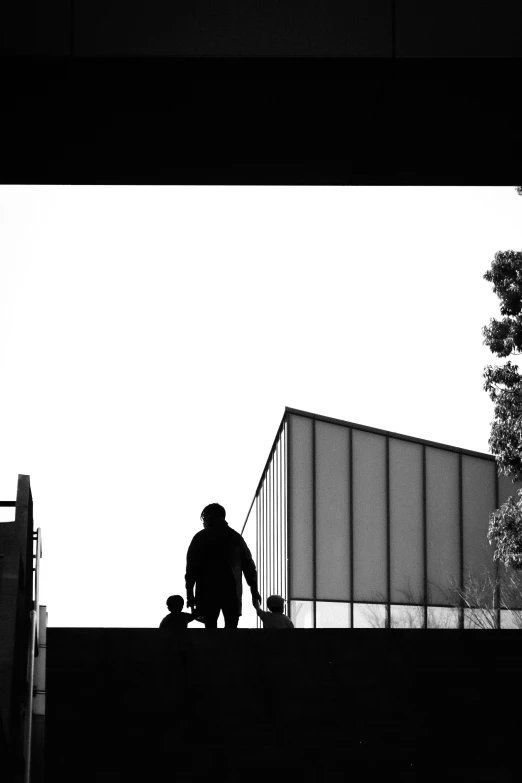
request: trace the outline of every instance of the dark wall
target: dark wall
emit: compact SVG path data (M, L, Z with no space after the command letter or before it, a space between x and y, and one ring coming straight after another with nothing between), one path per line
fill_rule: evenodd
M299 59L272 60L265 75L264 60L221 60L68 58L35 61L12 58L3 70L3 141L0 180L5 183L119 184L376 185L422 184L469 185L516 185L522 174L520 138L520 102L515 99L520 79L508 60L495 69L494 79L490 68L473 62L472 70L452 64L440 74L431 61L367 59L319 60Z
M19 474L16 505L13 509L14 522L0 524L0 729L4 741L13 753L19 757L22 749L22 731L21 708L26 696L26 673L29 639L29 614L33 606L33 507L29 476Z
M454 0L396 0L396 54L401 57L522 57L522 6L518 0Z
M308 630L280 631L248 630L186 633L181 642L165 640L155 629L49 628L47 641L46 776L48 783L69 783L73 769L75 783L131 783L146 780L242 780L277 783L364 779L368 783L380 783L384 780L431 783L449 780L509 783L518 779L519 722L517 713L522 691L521 635L514 631L462 631Z
M30 0L24 3L8 0L0 14L0 26L3 51L8 54L66 56L72 53L79 56L236 56L391 57L519 57L522 49L522 5L516 0L433 0L429 2L406 0L282 0L187 0L57 0L51 4Z

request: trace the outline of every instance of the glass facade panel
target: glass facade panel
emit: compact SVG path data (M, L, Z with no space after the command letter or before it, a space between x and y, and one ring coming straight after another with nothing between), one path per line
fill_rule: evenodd
M295 628L313 628L313 601L290 601L290 616Z
M455 608L439 607L428 607L428 628L441 629L457 629L459 626L459 610Z
M519 570L515 570L511 568L507 568L501 563L499 569L500 593L500 602L502 607L509 609L522 610L522 574Z
M312 446L312 432L313 420L291 414L289 424L290 454L289 470L290 474L290 550L291 565L290 569L291 579L290 595L313 599L313 486L312 467L313 463Z
M387 548L386 529L387 525L386 496L386 440L384 436L353 429L353 501L354 575L354 598L358 601L372 602L386 600L387 584Z
M470 630L478 630L493 629L497 628L497 615L495 611L491 609L483 608L472 609L464 608L464 628Z
M460 513L459 484L459 454L442 449L426 446L427 552L428 603L451 605L451 594L454 579L460 584Z
M419 603L424 602L423 529L423 483L422 446L390 437L389 445L390 479L390 554L391 576L391 601Z
M355 603L353 608L354 610L354 628L383 628L387 627L387 610L385 605L374 603Z
M392 605L390 610L391 618L391 628L424 628L424 607L417 605Z
M350 562L349 537L349 428L323 422L316 422L316 580L317 598L327 600L350 600L350 591L349 566Z
M350 628L350 604L347 602L326 602L318 601L316 605L316 628Z
M493 548L489 543L487 536L490 512L495 508L495 496L496 468L494 462L488 460L462 455L463 515L464 547L464 570L465 576L469 573L478 577L482 575L485 568L492 576L495 572L495 567L493 563Z
M501 628L507 630L522 630L522 612L512 612L508 610L502 609L500 615L501 613Z

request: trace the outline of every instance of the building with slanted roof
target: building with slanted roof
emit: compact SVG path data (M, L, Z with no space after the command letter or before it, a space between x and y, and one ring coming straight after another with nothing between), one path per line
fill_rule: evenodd
M502 568L493 559L494 549L486 538L490 514L522 485L498 473L494 456L292 409L286 408L242 531L255 552L259 575L259 588L264 601L272 592L282 595L296 628L432 627L473 627L473 609L465 606L459 594L471 578L490 586L503 578ZM510 611L500 609L496 586L496 616L501 627L511 627Z

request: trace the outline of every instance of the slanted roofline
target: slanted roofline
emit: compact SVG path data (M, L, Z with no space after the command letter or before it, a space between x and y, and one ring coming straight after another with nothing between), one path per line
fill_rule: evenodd
M461 454L471 456L488 460L495 461L495 457L490 454L474 451L432 441L389 431L355 423L346 421L288 407L285 407L285 416L292 414L310 418L316 420L339 425L368 432L391 437L419 444L451 451Z
M245 528L257 495L265 477L269 464L285 423L290 414L347 427L362 431L391 437L409 442L449 451L494 462L496 461L494 456L486 453L478 452L432 441L359 424L285 406L285 411L280 423L258 484L251 504L241 531L241 535Z

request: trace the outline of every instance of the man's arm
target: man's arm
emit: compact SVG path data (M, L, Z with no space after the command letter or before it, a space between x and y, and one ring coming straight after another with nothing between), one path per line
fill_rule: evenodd
M257 600L253 602L256 612L257 616L261 619L263 619L265 614L266 614L261 608L261 604L259 600Z
M185 580L187 597L187 606L194 607L194 588L196 580L197 548L197 544L194 539L193 539L187 551L187 556Z

